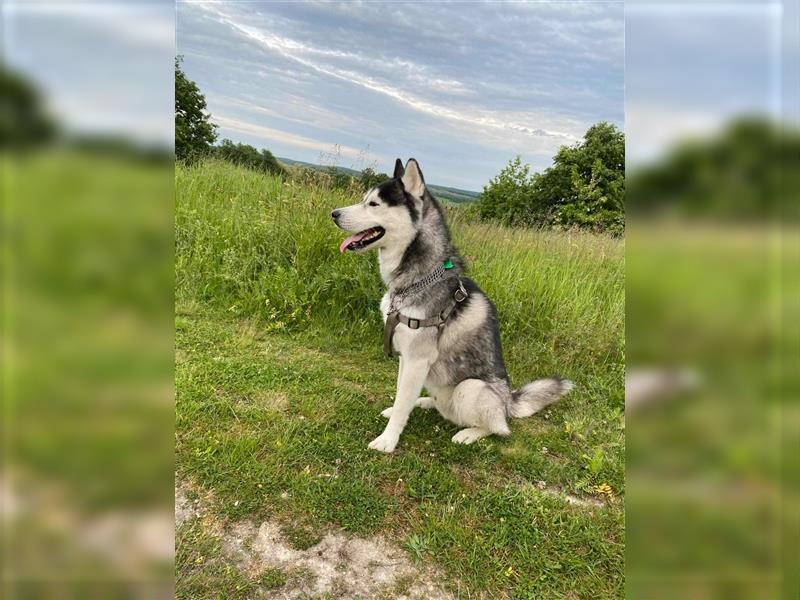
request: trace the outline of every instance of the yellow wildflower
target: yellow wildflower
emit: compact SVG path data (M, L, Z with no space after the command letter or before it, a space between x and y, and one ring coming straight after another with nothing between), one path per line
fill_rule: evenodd
M607 483L602 483L602 484L594 486L594 490L597 494L604 495L609 498L613 498L614 494L612 489Z

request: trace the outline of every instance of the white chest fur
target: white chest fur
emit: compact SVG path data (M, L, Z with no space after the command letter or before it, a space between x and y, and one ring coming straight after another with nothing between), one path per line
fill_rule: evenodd
M437 345L438 332L436 327L425 327L417 329L411 329L401 322L396 327L393 338L393 350L404 357L414 356L423 357L433 362L438 354ZM423 319L428 317L423 306L408 305L402 307L402 314L414 318ZM386 322L390 301L390 293L386 292L382 298L380 307L384 323Z

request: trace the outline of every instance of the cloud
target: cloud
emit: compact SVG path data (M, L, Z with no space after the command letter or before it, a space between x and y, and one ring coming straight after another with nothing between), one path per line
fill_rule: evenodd
M327 142L264 126L221 115L214 115L211 120L222 128L247 134L269 142L277 142L294 147L316 151L322 153L330 152L335 147L342 156L354 159L362 159L368 154L372 158L387 162L388 158L376 156L364 149L360 149L344 145Z
M256 104L245 99L234 98L229 96L218 96L214 94L208 94L207 99L209 106L239 109L249 113L254 113L267 116L277 120L283 120L306 125L311 125L332 131L341 131L349 127L358 126L358 121L331 110L306 102L301 98L295 97L281 106L280 110L272 109L260 104Z
M240 123L229 135L256 145L264 138L285 156L309 161L333 142L341 142L352 157L358 148L370 147L391 159L398 155L423 157L434 182L448 182L478 190L516 153L538 170L547 167L558 147L578 141L589 126L601 120L623 124L623 6L621 2L561 3L434 3L224 2L178 1L178 51L185 56L184 69L207 96L210 112ZM284 146L287 133L305 141ZM253 125L267 128L257 139Z
M365 74L332 66L310 59L307 54L352 58L358 56L361 63L367 60L354 53L334 51L315 47L238 22L222 11L216 5L193 0L190 4L195 4L212 13L222 22L228 25L247 38L267 49L317 72L389 97L417 111L433 116L463 123L471 126L512 131L535 137L554 137L570 143L581 138L575 133L551 129L528 122L509 121L506 115L499 115L491 111L442 105ZM435 90L447 85L447 80L435 79L429 80L422 75L423 69L419 68L414 73L422 88L430 84ZM463 92L464 86L458 82L453 82L453 88ZM414 70L413 64L405 62L405 67Z

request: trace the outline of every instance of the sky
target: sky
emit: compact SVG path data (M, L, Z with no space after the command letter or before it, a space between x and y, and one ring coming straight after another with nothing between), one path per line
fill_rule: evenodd
M783 117L794 102L785 95L791 88L783 85L785 74L798 66L797 44L796 15L787 14L786 3L770 0L728 2L684 0L669 2L630 0L626 6L626 161L629 168L656 161L675 144L687 138L700 139L715 135L733 119L743 115L764 115L778 120Z
M5 0L0 6L4 60L37 83L52 113L67 130L123 135L146 144L173 144L173 61L176 50L185 54L185 69L202 87L223 136L273 150L277 155L316 162L339 143L341 166L361 167L373 161L380 170L390 171L395 157L418 157L429 182L478 190L517 152L537 169L546 168L558 146L575 142L594 121L608 120L625 126L628 166L655 160L682 138L712 135L737 115L753 113L800 120L796 81L800 56L797 1L629 0L624 9L620 3L566 2L446 4L442 3L286 4L251 2L200 4L166 0L47 2Z
M205 93L209 110L222 138L267 148L277 156L358 168L374 165L380 171L389 172L396 157L417 157L428 182L479 191L517 153L536 170L547 168L559 146L577 143L591 124L605 120L624 127L624 8L622 2L429 3L371 2L308 3L180 1L177 10L177 51L184 56L183 70Z
M147 145L172 146L174 139L174 100L175 4L169 0L126 2L81 1L43 2L4 0L0 2L3 54L9 65L33 81L42 93L48 109L67 131L94 134L111 134L123 136Z

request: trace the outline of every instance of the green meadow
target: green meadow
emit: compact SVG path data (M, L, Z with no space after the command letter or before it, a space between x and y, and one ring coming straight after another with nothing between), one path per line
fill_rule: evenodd
M308 574L270 569L269 576L241 569L220 550L223 534L243 522L277 521L294 547L311 548L330 530L364 538L380 535L404 550L413 562L442 574L440 583L460 598L621 598L624 580L624 241L600 234L514 229L472 222L459 208L447 208L453 235L473 277L498 305L503 345L513 386L556 373L574 380L577 389L544 412L512 423L512 436L460 447L449 440L458 429L431 411L415 411L393 456L366 449L385 424L379 412L392 403L397 363L382 356L382 324L378 306L383 291L374 255L339 255L338 246L343 234L330 223L330 209L357 201L356 193L329 189L322 182L261 174L212 161L176 168L176 479L208 504L208 518L181 524L176 534L178 597L251 597L289 586ZM401 589L384 589L383 598L401 597Z

